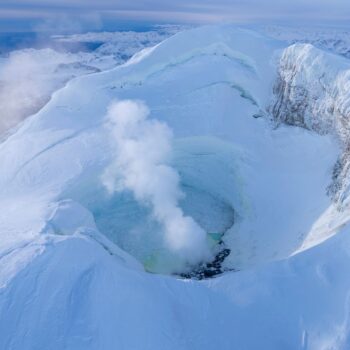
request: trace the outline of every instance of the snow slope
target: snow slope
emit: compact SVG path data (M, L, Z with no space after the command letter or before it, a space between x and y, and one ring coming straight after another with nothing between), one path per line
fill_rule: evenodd
M316 230L315 234L321 237L320 230L324 222L328 222L328 231L335 231L349 220L349 164L350 132L349 117L350 113L349 78L350 68L349 61L334 55L328 54L308 44L296 44L285 49L279 63L279 75L274 88L276 99L272 108L273 120L278 124L282 123L306 128L322 135L331 133L338 141L341 149L341 153L333 170L333 181L327 189L335 204L328 209L315 226Z
M0 174L1 289L0 300L0 344L3 349L57 348L92 349L204 349L346 349L348 344L349 246L348 237L343 232L312 249L302 252L334 235L334 223L347 223L327 192L335 165L343 150L333 133L321 135L311 130L281 124L277 129L268 117L273 87L279 77L278 67L283 45L254 32L225 26L199 28L178 34L115 69L74 79L53 95L51 101L36 115L26 120L18 130L0 145L0 160L4 170ZM181 189L186 195L179 203L182 211L198 223L207 234L220 233L231 252L224 262L224 268L237 270L225 273L216 279L197 281L145 273L144 268L163 273L182 272L175 269L171 250L163 238L162 227L152 214L148 205L127 191L108 194L100 177L115 159L115 146L106 119L107 108L114 101L143 100L150 110L150 118L166 123L174 135L172 155L166 164L179 174ZM333 215L325 220L323 214L332 208ZM175 261L175 266L187 267L184 261ZM215 253L216 244L208 246Z
M0 118L0 137L14 127L25 118L41 109L49 100L53 92L64 86L67 82L75 77L110 69L125 62L138 52L148 47L152 47L177 32L186 28L179 26L159 26L150 31L142 32L115 32L89 33L64 36L53 36L52 43L47 42L47 48L28 48L11 51L9 53L0 55L0 103L2 107L2 112ZM83 45L94 44L98 47L88 51Z

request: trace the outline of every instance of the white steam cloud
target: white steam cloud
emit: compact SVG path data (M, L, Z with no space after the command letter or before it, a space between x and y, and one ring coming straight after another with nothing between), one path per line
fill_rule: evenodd
M52 92L64 84L68 77L58 76L57 67L61 64L66 64L72 61L72 58L65 54L49 49L36 50L34 49L25 49L11 52L9 56L4 58L0 62L0 104L1 108L0 119L0 134L5 131L16 125L26 117L38 111L50 98Z
M0 57L0 135L16 125L27 117L39 111L50 99L54 92L65 85L68 81L77 76L93 73L97 71L109 68L116 64L113 60L106 56L106 60L100 58L103 56L95 57L94 53L84 52L71 53L67 52L62 52L49 48L43 49L25 49L13 51L7 56Z
M116 149L116 157L113 162L106 170L102 179L105 186L110 193L127 190L132 192L136 200L150 206L155 219L161 224L164 230L164 237L167 248L178 255L184 262L193 265L209 259L210 255L204 230L189 216L185 216L178 203L183 194L179 185L179 174L166 163L170 156L172 145L172 132L166 124L155 120L147 119L149 115L149 110L143 102L127 100L113 102L109 107L107 117Z

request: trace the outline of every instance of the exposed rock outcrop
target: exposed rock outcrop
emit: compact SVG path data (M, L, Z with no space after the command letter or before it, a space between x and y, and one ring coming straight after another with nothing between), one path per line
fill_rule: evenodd
M309 44L295 44L284 50L279 63L278 77L273 90L275 99L270 108L270 112L276 126L284 124L302 127L313 131L321 135L332 134L339 140L343 151L333 169L333 180L328 189L329 194L340 209L343 207L348 197L350 181L350 62L346 59L325 52L316 48Z

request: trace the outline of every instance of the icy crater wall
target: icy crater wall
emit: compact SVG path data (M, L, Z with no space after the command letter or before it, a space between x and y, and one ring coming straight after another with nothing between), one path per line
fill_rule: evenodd
M333 170L333 179L328 189L329 194L340 209L345 207L350 200L350 88L350 62L346 59L320 50L309 44L296 44L284 49L279 62L278 75L273 91L275 99L270 108L273 120L277 125L284 124L302 127L313 131L321 135L332 134L338 139L343 150Z

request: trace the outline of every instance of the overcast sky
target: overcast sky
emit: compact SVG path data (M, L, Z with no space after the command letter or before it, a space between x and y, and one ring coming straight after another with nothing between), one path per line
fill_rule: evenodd
M166 0L0 0L0 30L8 29L27 29L42 30L56 26L72 30L81 28L100 29L112 23L141 22L166 23L201 23L226 22L238 22L242 23L259 22L309 22L321 24L327 22L343 24L350 23L350 0L174 0L170 1Z

